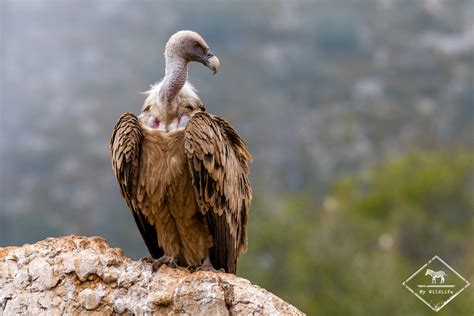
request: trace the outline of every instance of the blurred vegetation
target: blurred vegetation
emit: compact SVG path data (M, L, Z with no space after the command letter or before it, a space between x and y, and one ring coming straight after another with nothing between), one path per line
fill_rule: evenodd
M334 181L330 191L321 203L311 192L288 196L276 196L270 201L257 198L253 204L250 226L250 249L240 262L239 273L260 285L273 291L311 315L429 315L433 312L420 302L400 284L436 254L443 258L469 280L474 278L474 181L474 151L460 148L454 148L449 150L413 151L405 155L390 159L374 167ZM472 312L473 291L469 289L455 299L440 315L467 315Z

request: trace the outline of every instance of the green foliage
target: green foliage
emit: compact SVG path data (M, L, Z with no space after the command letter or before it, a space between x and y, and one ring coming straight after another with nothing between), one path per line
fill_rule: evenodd
M333 315L398 315L411 314L428 315L432 312L404 288L402 282L437 253L468 279L474 275L471 266L474 254L472 229L474 221L474 198L472 184L474 173L474 152L460 149L434 151L415 151L399 158L392 159L362 173L342 178L334 182L330 194L325 198L323 203L317 204L313 195L309 193L292 196L255 199L253 204L250 228L250 252L242 258L239 270L240 274L276 293L310 314ZM440 314L449 315L461 315L470 311L473 292L466 291L447 306Z

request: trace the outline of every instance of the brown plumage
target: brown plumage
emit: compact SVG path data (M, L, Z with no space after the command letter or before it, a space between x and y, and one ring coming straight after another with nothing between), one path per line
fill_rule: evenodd
M115 126L110 142L110 148L112 164L122 195L132 212L140 232L152 257L158 259L159 263L171 263L187 267L223 269L227 272L235 273L237 259L247 248L247 225L250 201L252 194L248 176L248 167L251 157L239 135L225 120L205 112L203 105L192 87L187 81L187 64L192 61L201 62L216 73L220 65L219 61L199 34L189 31L182 31L173 35L167 43L165 52L166 66L165 76L160 83L152 87L142 109L142 113L137 117L131 113L122 114Z

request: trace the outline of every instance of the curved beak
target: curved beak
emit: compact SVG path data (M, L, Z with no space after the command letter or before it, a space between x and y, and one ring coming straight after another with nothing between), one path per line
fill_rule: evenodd
M216 74L218 71L220 67L220 62L218 58L213 54L211 50L208 50L206 54L205 60L204 60L203 64L211 70L213 71L213 74Z

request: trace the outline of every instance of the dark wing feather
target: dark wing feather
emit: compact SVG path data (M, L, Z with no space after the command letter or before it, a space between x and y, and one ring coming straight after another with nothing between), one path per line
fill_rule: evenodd
M210 250L210 258L214 268L219 269L223 268L226 272L235 273L237 260L240 254L247 250L247 238L246 234L249 206L252 194L250 183L248 179L248 164L251 160L251 156L247 150L244 142L233 128L225 120L204 112L197 112L187 124L185 135L185 150L198 204L202 213L205 214L208 226L213 238L214 245Z
M158 246L158 240L155 226L151 224L146 218L143 213L134 211L132 213L141 235L150 253L153 258L157 259L163 256L164 252L162 248Z
M163 249L159 247L156 229L156 227L149 222L140 208L136 199L136 195L138 183L138 177L140 165L140 153L143 136L139 122L136 116L131 113L124 113L119 119L114 128L112 136L110 140L110 149L112 165L122 196L131 210L139 230L152 257L157 258L161 257L164 253Z

